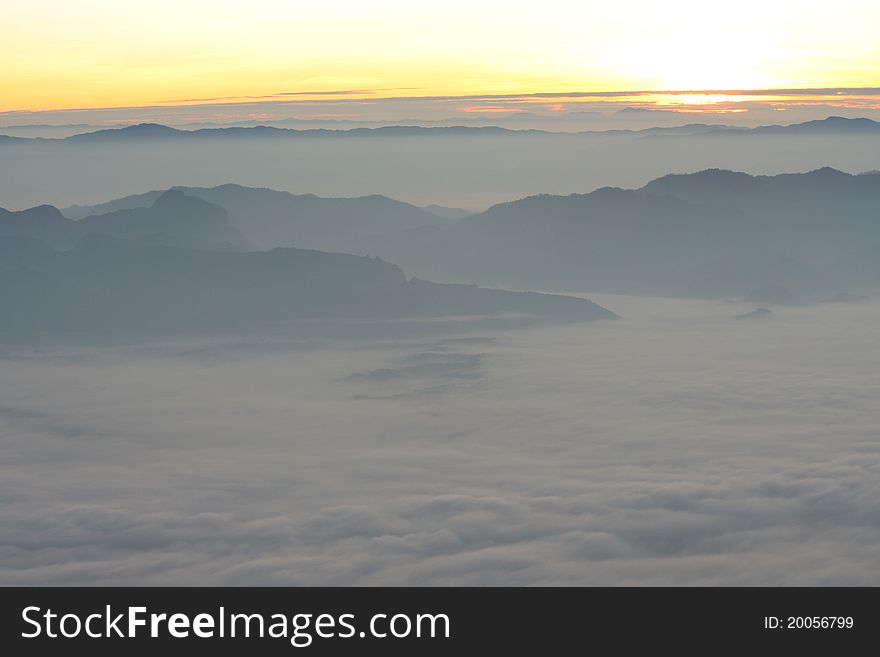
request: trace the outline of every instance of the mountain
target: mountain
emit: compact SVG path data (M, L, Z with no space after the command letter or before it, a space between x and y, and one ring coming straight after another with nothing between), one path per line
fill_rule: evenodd
M663 176L638 189L602 188L588 194L538 195L498 205L460 219L438 217L428 210L380 196L329 198L228 185L210 188L178 188L178 192L227 208L230 223L251 243L262 249L289 246L380 256L425 279L523 289L590 290L623 293L701 297L749 297L760 303L796 303L843 292L872 293L878 286L874 257L880 243L880 173L852 175L828 167L804 173L762 176L717 169ZM98 206L66 210L75 216L100 210L136 212L135 207L155 203L163 192L150 192Z
M146 123L119 128L104 129L72 135L60 140L72 144L83 144L165 139L186 140L224 139L233 138L304 138L348 136L362 137L413 136L450 136L476 134L483 135L500 135L522 133L544 133L537 130L512 130L496 126L431 126L387 125L376 127L363 127L344 129L311 128L307 129L282 128L264 125L203 128L192 130L183 130L159 124Z
M720 133L736 133L740 134L748 131L748 128L724 125L720 124L691 123L686 125L667 127L653 127L629 132L635 135L647 137L668 137L712 135Z
M666 289L659 276L670 277L669 268L692 264L710 256L718 257L744 245L742 229L750 220L738 211L698 205L670 197L648 197L630 189L604 188L591 193L566 196L540 195L491 207L484 212L464 219L449 228L398 233L373 246L373 253L394 260L419 276L444 280L470 281L519 288L575 290L591 289L617 292L646 293Z
M743 173L713 169L685 175L668 175L651 182L639 190L643 195L670 196L692 203L701 203L737 210L755 218L760 227L759 234L765 244L774 244L794 256L819 263L827 263L866 244L880 244L880 174L852 175L827 167L805 173L770 176L753 176Z
M66 218L57 208L45 205L18 212L11 212L0 209L0 235L14 235L31 237L60 248L68 248L83 236L93 233L109 235L140 244L162 244L188 248L214 250L242 250L250 247L249 242L229 224L226 211L221 207L177 190L170 190L155 196L149 206L118 210L104 214L87 216L77 221Z
M250 244L239 231L230 225L227 212L224 208L201 198L185 194L182 190L172 189L163 193L147 208L120 209L110 213L85 217L76 223L83 233L101 233L144 244L162 244L187 248L225 251L248 249Z
M711 124L693 124L665 127L652 127L634 131L620 130L606 132L627 133L656 137L664 136L705 137L719 136L730 137L788 136L793 137L816 136L880 136L880 122L865 118L848 118L836 116L831 116L824 119L814 120L786 125L767 125L750 128L738 126ZM647 116L681 114L674 111L637 108L625 108L615 113L615 116L638 115L643 114Z
M42 335L150 334L171 332L251 330L293 320L338 318L368 318L381 319L511 313L562 321L613 318L614 314L584 299L544 294L510 292L466 286L448 286L407 279L398 267L380 259L297 249L276 249L266 252L219 252L190 250L164 246L140 246L105 235L90 234L72 249L61 252L27 236L0 237L0 302L5 311L0 317L0 334L15 337Z
M0 144L25 144L32 141L36 141L38 138L19 137L1 134L0 135Z
M681 254L679 264L673 266L667 262L667 271L657 273L651 285L660 286L660 291L675 296L686 296L703 298L742 297L750 301L775 304L791 304L806 301L826 292L826 276L817 269L778 250L757 243L751 246L744 245L733 249L707 249L705 255Z
M842 293L873 294L880 288L876 254L880 249L880 173L853 175L827 167L804 173L758 176L718 169L663 176L638 189L602 188L587 194L539 195L497 205L460 219L440 218L425 209L379 196L335 199L229 185L210 188L181 188L176 191L229 209L230 223L259 248L294 246L378 256L396 263L419 278L521 289L585 290L652 295L749 298L759 303L800 303ZM139 212L134 206L156 203L162 192L152 192L89 208L70 208L72 214L119 207L115 212Z
M169 190L154 190L131 195L92 205L73 205L61 210L62 214L70 219L79 220L92 215L106 214L118 210L149 207L164 193ZM184 187L177 187L173 189L184 191Z
M441 280L464 280L507 287L703 297L745 297L761 303L798 303L841 292L872 293L878 286L877 265L873 265L880 243L880 174L853 175L826 168L805 173L759 176L715 169L689 174L664 176L636 190L605 188L590 193L565 196L540 195L497 205L448 227L398 233L373 246L371 252L393 260L418 275Z
M444 125L430 125L430 121L402 121L396 125L385 124L374 127L353 127L341 121L340 127L324 128L291 128L261 125L239 125L182 129L151 123L83 132L60 138L43 137L29 138L0 135L0 143L50 143L55 142L80 145L153 141L198 141L224 139L292 139L368 137L483 136L513 137L534 135L569 138L579 135L610 136L614 135L703 137L708 136L863 136L880 135L880 122L865 118L848 118L835 116L787 125L768 125L751 128L712 124L667 125L670 118L687 116L679 111L629 107L614 112L612 116L620 119L657 117L665 125L635 130L620 129L604 130L588 130L575 133L523 128L507 128L496 125L486 125L482 118L482 125L464 125L473 120L468 118L444 121ZM507 118L521 120L529 117L516 114Z
M124 139L149 139L175 137L183 133L183 131L159 124L145 123L125 127L106 129L76 134L65 138L67 142L103 142Z
M757 176L727 170L711 169L689 174L672 174L653 180L638 191L652 195L666 195L697 203L708 203L752 211L768 210L773 212L786 208L801 211L815 210L818 204L824 213L843 204L847 212L855 210L875 211L880 201L880 173L853 175L828 167L803 173Z
M62 245L70 244L81 235L75 223L64 217L58 209L50 205L41 205L29 209L13 212L0 208L0 236L20 236L31 237L51 244Z
M221 206L228 212L229 223L260 249L287 246L314 248L323 250L365 253L365 242L393 232L423 226L443 226L452 223L451 219L422 208L378 195L350 198L324 198L309 194L298 194L228 184L210 188L174 188L185 194ZM135 209L153 203L163 192L153 191L89 207L75 206L64 211L68 216L77 217L92 213Z
M757 135L847 135L880 134L880 122L865 118L847 118L836 116L831 116L824 119L810 121L788 125L777 125L756 127L749 131L750 134Z

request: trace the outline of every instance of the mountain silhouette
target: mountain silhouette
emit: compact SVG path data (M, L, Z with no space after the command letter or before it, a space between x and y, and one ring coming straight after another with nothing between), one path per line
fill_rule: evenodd
M143 123L121 128L113 128L76 134L66 138L65 141L74 142L103 142L121 139L150 139L174 137L184 132L168 126L152 123Z
M652 292L666 287L658 276L672 267L716 257L745 244L741 230L750 220L737 210L701 206L670 197L649 197L632 190L604 188L591 193L566 196L540 195L494 206L484 212L461 220L451 228L398 233L373 246L377 254L393 259L417 275L442 280L471 280L486 284L523 288L582 290L587 289L626 292Z
M843 293L872 294L880 290L880 221L880 173L853 175L827 167L803 173L759 176L719 169L662 176L637 189L602 188L586 194L538 195L496 205L465 218L441 217L422 208L385 197L328 198L231 185L207 188L177 188L127 197L97 206L67 209L71 217L111 209L76 221L65 220L53 207L28 210L37 220L29 223L14 213L0 214L0 233L27 235L64 247L88 232L110 234L130 242L213 250L295 247L383 257L422 279L520 289L566 290L715 298L739 297L762 303L799 303Z
M245 235L250 242L261 248L284 246L306 247L332 251L365 252L365 239L422 226L448 226L455 220L422 208L378 195L350 198L329 198L228 184L210 188L175 188L187 195L221 206L227 211L230 224ZM68 216L79 217L88 214L138 208L152 204L163 192L153 191L120 199L96 206L74 207L64 210Z
M459 136L489 136L568 135L572 134L533 129L514 129L493 125L410 125L403 121L401 125L381 125L376 127L292 128L258 125L181 129L154 123L146 123L117 128L103 129L75 134L64 138L24 138L0 136L11 143L66 142L72 144L82 144L155 140L169 140L180 141L228 139L294 139L356 137ZM721 136L811 136L880 135L880 123L871 119L830 116L826 118L785 125L768 125L749 128L722 125L694 124L683 126L645 128L637 130L620 129L583 131L575 134L589 134L679 135L684 137ZM616 111L614 117L638 116L675 115L675 111L629 107Z
M880 122L865 118L848 118L837 116L831 116L824 119L808 121L784 126L778 125L756 127L749 132L754 135L766 135L789 134L796 135L823 134L843 135L852 134L858 135L863 134L880 134Z
M877 219L880 202L880 174L851 175L828 167L804 173L769 176L757 176L722 170L710 170L688 175L669 175L648 183L640 192L652 195L668 195L694 203L701 203L737 210L754 218L756 223L755 238L796 258L819 264L827 264L869 244L880 244L880 223Z
M670 174L650 182L638 191L648 194L673 196L694 203L707 203L757 211L764 210L772 212L796 208L799 212L815 210L818 204L824 211L842 206L848 213L861 208L872 212L880 202L880 174L853 175L828 167L803 173L768 176L755 176L744 173L718 169L712 169L690 174Z
M789 303L842 292L871 293L878 285L876 254L880 239L880 173L853 175L827 167L804 173L760 176L720 169L662 176L639 189L602 188L587 194L539 195L501 204L462 218L440 217L422 208L383 197L327 198L230 185L208 188L181 188L177 190L226 208L232 225L256 248L291 246L380 256L425 279L529 289L583 290L704 297L754 297L755 301ZM136 209L156 202L163 192L150 192L95 206L65 210L72 216L116 208Z
M85 235L96 233L110 235L140 244L161 244L189 248L226 251L247 249L251 245L239 232L229 225L226 211L221 207L196 197L186 195L181 190L171 190L157 196L148 207L125 209L98 215L87 216L77 221L66 218L56 207L45 205L18 212L11 212L0 209L0 235L12 235L29 236L60 248L68 248Z
M496 126L467 126L463 125L439 126L386 125L368 128L362 127L343 129L309 128L301 129L285 128L263 125L202 128L191 130L185 130L154 123L144 123L120 128L112 128L75 134L61 139L43 138L39 141L62 141L74 144L83 144L151 140L201 140L230 139L327 138L351 136L363 137L426 136L499 135L522 133L545 133L539 130L513 130Z
M58 209L50 205L41 205L28 209L14 212L0 208L0 235L9 236L20 236L31 237L48 243L62 246L70 244L81 235L75 223L65 218Z
M149 208L122 209L105 214L86 217L77 222L82 231L106 234L143 244L161 244L189 248L226 251L247 249L250 245L241 233L230 225L227 212L224 208L198 197L189 195L178 189L171 189L158 196Z
M880 241L880 174L851 175L829 167L805 173L759 176L718 169L664 176L636 190L603 188L590 193L565 196L540 195L497 205L448 227L389 235L373 252L393 260L418 275L441 280L467 280L506 287L575 290L706 297L748 297L761 302L791 303L837 292L869 293L878 286L875 261Z
M264 252L224 252L191 250L165 246L141 246L104 234L89 234L70 250L60 252L28 236L0 237L0 303L5 310L0 319L0 335L23 337L38 335L151 334L165 332L232 331L271 326L290 320L360 318L386 319L511 313L553 320L575 321L615 317L611 312L581 298L409 281L397 266L375 258L297 249L276 249Z

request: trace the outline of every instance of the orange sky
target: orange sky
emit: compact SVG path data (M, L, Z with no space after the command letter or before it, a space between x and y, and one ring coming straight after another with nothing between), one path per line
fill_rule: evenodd
M3 57L0 61L0 111L183 104L199 99L303 100L333 98L323 92L347 90L346 98L527 93L565 90L678 89L740 89L880 86L880 2L841 0L837 2L743 0L720 2L630 0L622 3L546 0L542 3L449 0L445 2L324 0L318 3L283 0L161 0L121 2L106 0L5 0Z

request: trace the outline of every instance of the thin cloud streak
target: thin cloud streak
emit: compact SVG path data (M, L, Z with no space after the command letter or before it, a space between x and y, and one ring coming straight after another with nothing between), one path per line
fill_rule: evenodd
M452 95L401 96L378 96L361 99L360 96L387 89L369 89L322 91L301 91L281 92L260 96L231 96L157 101L158 104L134 106L79 107L47 110L9 110L0 112L0 116L38 115L47 113L163 109L176 103L186 103L208 101L208 105L198 105L201 109L211 105L210 101L226 100L239 105L263 105L279 102L274 99L304 96L354 96L353 102L368 100L372 102L431 102L515 101L543 99L556 100L565 98L576 99L619 99L658 96L708 95L800 98L812 96L833 97L849 95L871 97L880 96L880 87L842 88L763 89L715 90L711 89L683 90L580 91ZM283 104L306 104L327 102L325 98L313 99L303 98ZM229 103L215 103L221 107ZM251 102L239 103L243 100Z

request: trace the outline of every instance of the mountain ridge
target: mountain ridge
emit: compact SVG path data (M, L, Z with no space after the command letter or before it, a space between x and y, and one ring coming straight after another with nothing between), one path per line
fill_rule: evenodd
M284 248L258 252L199 251L161 245L136 245L105 234L89 234L70 249L62 252L26 236L0 237L0 304L5 312L0 315L0 338L45 335L144 335L169 333L219 332L260 329L304 319L403 319L407 318L514 314L545 321L579 321L616 318L615 314L585 299L568 296L513 292L469 286L451 286L407 278L398 266L377 258L311 250Z
M43 137L18 137L0 134L0 143L25 144L30 142L82 144L95 143L107 143L119 140L186 139L269 137L309 138L434 135L470 135L525 136L532 135L555 136L605 136L621 135L666 137L739 136L749 135L760 136L851 134L880 134L880 122L864 117L829 116L825 118L784 125L778 124L757 126L752 128L719 124L689 123L678 126L629 129L586 130L573 132L545 130L533 128L510 128L494 125L471 126L467 125L384 125L373 127L329 128L291 128L268 125L210 127L183 129L156 123L141 123L118 128L108 128L80 133L61 138Z
M243 235L229 224L226 209L194 196L189 196L178 190L169 190L153 198L150 206L116 210L108 213L89 215L77 220L65 217L58 208L50 205L42 205L15 212L0 209L0 235L16 235L33 237L56 247L69 248L86 235L93 233L106 234L144 244L150 243L213 250L247 250L252 246Z

